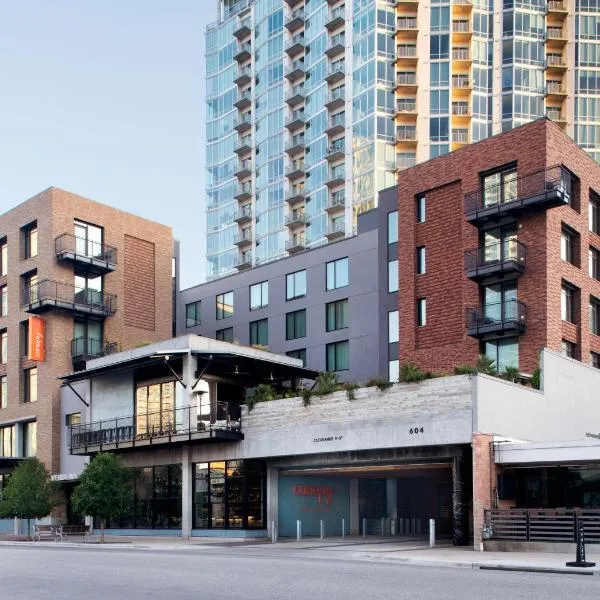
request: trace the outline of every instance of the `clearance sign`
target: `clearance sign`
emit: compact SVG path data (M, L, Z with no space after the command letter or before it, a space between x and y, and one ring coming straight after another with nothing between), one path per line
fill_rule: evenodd
M43 362L45 358L45 322L41 317L35 316L30 316L29 319L28 355L28 359L40 362Z

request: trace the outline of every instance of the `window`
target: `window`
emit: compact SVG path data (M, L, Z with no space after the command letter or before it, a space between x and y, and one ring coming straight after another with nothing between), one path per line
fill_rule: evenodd
M388 313L388 343L395 343L399 342L399 311L395 310Z
M424 223L426 220L426 199L424 195L416 196L416 223Z
M561 353L565 356L571 358L576 358L576 346L574 343L567 340L562 340L561 345Z
M0 316L7 316L8 310L8 291L7 286L2 286L0 289L1 293L0 310Z
M226 293L220 294L216 296L216 319L220 320L232 317L234 313L234 300L233 291L231 291Z
M268 306L268 281L264 281L250 286L250 310L256 310Z
M594 297L590 296L589 309L589 325L591 333L595 335L600 336L600 300Z
M201 325L201 301L197 301L192 303L186 304L186 328L189 328Z
M268 346L268 319L262 319L256 321L250 322L249 329L250 345L257 346Z
M25 370L24 373L24 402L27 403L35 402L38 400L37 371L37 367L33 367Z
M217 340L226 342L233 343L233 327L229 327L231 328L227 328L221 329L216 331L216 338Z
M23 457L31 457L36 456L37 452L37 421L32 421L23 423Z
M8 334L6 329L0 332L0 364L6 364L7 360L8 340Z
M417 327L424 327L426 324L426 298L418 298L417 301Z
M75 249L78 254L89 257L101 257L105 258L105 251L103 247L103 229L97 226L76 220L74 223Z
M349 369L349 341L342 341L329 344L326 347L326 367L327 371L340 371Z
M600 369L600 353L592 352L590 352L590 362L591 366L595 368Z
M395 383L399 381L399 377L400 373L399 368L399 360L392 360L388 362L388 380Z
M9 457L16 457L17 455L16 426L13 425L0 427L0 456Z
M29 356L29 320L25 320L20 323L20 346L21 352L20 356L25 357Z
M77 425L81 424L82 420L80 411L75 413L65 414L65 422L66 426L70 426Z
M306 272L307 271L304 270L286 275L286 299L289 300L305 296L307 291Z
M589 206L589 227L590 231L596 234L600 235L600 197L593 193L590 195Z
M516 169L510 169L498 172L482 177L483 201L483 207L508 202L515 200L517 196L517 173Z
M563 224L561 231L561 259L574 265L579 266L579 261L577 256L578 242L578 233Z
M302 360L303 367L304 366L306 366L306 349L299 349L295 350L286 352L286 355L290 357L295 358Z
M326 331L333 331L346 328L348 327L348 299L344 299L334 302L326 303Z
M175 419L175 381L162 382L148 385L138 385L136 392L136 404L135 408L136 422L136 435L144 434L157 435L174 431Z
M331 290L346 286L349 284L348 261L348 257L326 263L326 289Z
M33 271L22 276L24 293L25 299L25 303L28 304L33 303L39 300L39 291L37 271Z
M504 372L507 367L513 367L518 368L519 364L519 351L518 338L514 337L505 338L487 341L485 342L484 349L485 356L493 360L495 368L500 372Z
M291 340L306 337L306 309L291 312L286 314L286 340Z
M8 403L7 384L7 377L3 375L0 379L0 409L6 408Z
M38 237L37 222L35 221L22 228L23 242L23 258L26 259L37 256L38 252Z
M388 293L397 292L399 288L398 287L398 260L388 262Z
M5 237L0 243L0 276L4 276L7 275L8 269L8 245Z
M562 284L561 291L561 319L568 322L575 323L575 316L574 312L575 304L575 290L570 286L564 283Z
M425 246L417 247L417 275L426 274L426 251Z
M600 281L600 251L593 247L589 247L589 275L595 279Z
M388 213L387 218L388 216L387 226L388 244L390 244L398 242L398 211L395 211Z

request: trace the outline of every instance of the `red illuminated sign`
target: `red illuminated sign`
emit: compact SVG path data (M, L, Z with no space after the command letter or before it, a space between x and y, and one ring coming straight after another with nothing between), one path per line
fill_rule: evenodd
M333 497L333 487L325 486L299 485L295 485L293 489L295 496L316 497L318 503L320 504L324 501L327 506L331 504Z

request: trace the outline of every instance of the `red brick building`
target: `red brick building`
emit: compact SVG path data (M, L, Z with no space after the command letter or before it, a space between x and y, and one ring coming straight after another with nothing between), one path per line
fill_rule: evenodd
M399 256L400 364L412 362L428 370L450 372L457 364L474 364L479 354L491 355L501 369L513 365L530 374L537 366L539 349L546 347L600 367L600 166L548 119L542 119L400 172L399 179Z

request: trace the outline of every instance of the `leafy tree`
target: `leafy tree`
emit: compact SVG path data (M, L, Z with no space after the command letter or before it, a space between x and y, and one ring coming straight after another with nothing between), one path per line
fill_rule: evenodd
M80 477L80 481L73 493L72 498L73 508L82 514L90 515L99 519L101 523L101 543L104 543L104 531L108 520L120 517L128 505L129 491L129 475L122 465L119 457L109 453L102 453L95 456L86 467Z
M3 491L2 498L0 502L0 516L11 518L15 517L27 520L28 538L31 537L30 523L32 518L41 518L47 516L55 504L53 497L56 491L55 485L51 480L50 474L38 458L32 457L20 463L11 475L6 486Z

